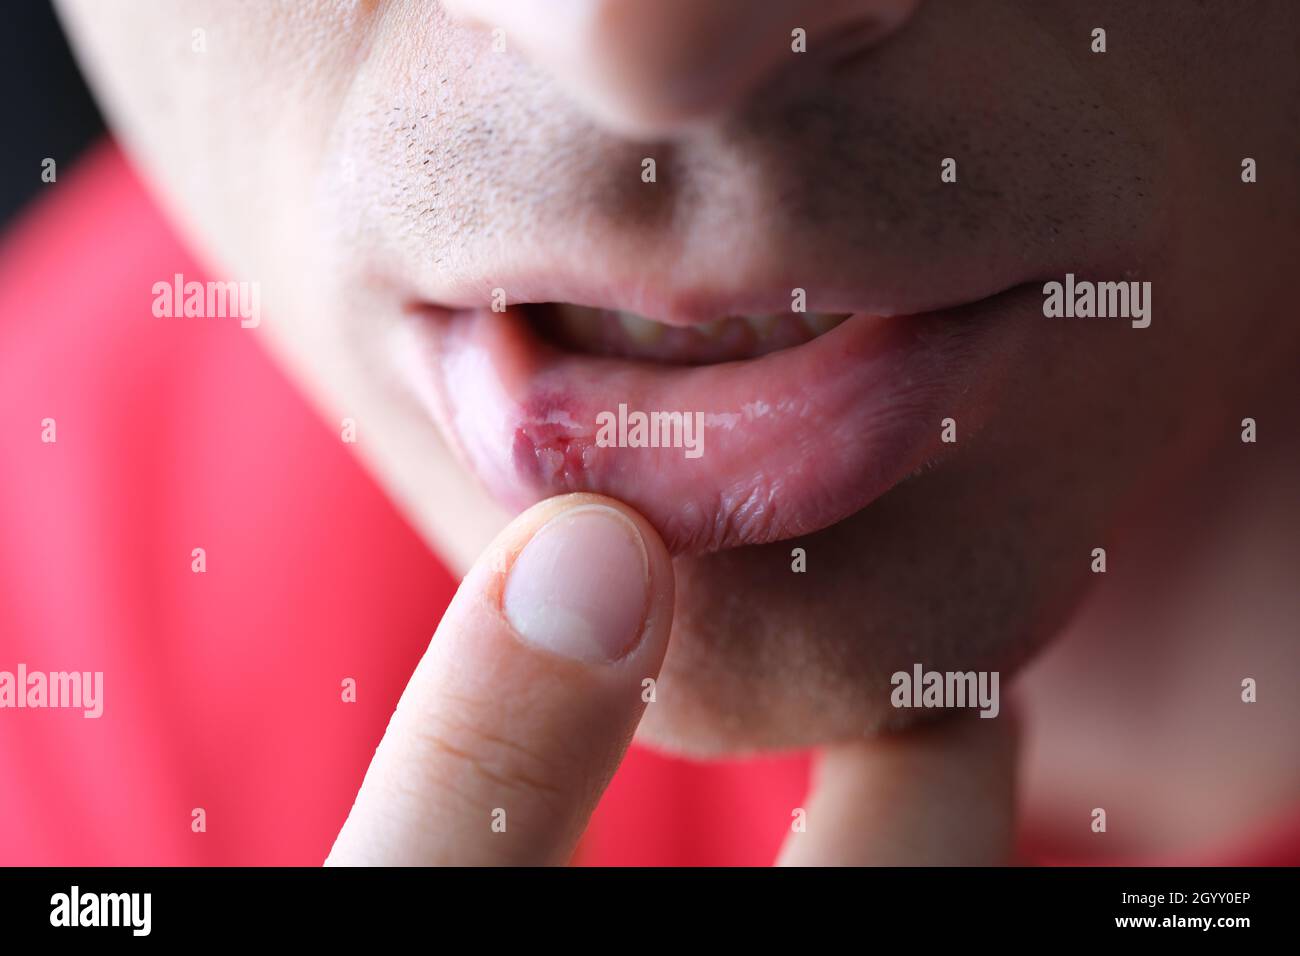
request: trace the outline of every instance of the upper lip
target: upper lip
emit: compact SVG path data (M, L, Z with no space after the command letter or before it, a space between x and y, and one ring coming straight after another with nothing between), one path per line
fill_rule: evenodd
M748 282L733 269L721 269L711 275L696 267L689 276L657 275L614 269L569 270L561 265L498 273L479 273L481 278L449 281L421 295L424 306L451 312L490 308L497 289L503 291L508 307L545 303L560 303L634 313L648 319L675 326L699 325L727 316L790 314L796 290L802 290L806 312L866 314L888 317L940 312L986 299L1025 283L1026 276L986 274L975 284L939 280L884 284L858 279L850 281L819 277L817 269L783 269L786 279L756 278Z

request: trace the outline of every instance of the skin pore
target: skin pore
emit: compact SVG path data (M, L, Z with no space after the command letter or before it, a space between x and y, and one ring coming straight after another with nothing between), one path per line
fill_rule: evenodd
M1125 832L1131 846L1158 849L1232 830L1243 819L1277 810L1298 781L1272 768L1294 765L1297 713L1275 700L1244 711L1233 688L1255 671L1296 672L1296 653L1279 630L1289 589L1272 574L1227 573L1245 558L1271 569L1294 561L1295 500L1274 491L1296 476L1295 365L1300 329L1288 312L1300 198L1285 167L1297 153L1296 80L1276 68L1293 54L1300 18L1287 2L1257 4L1249 17L1216 5L1040 2L761 4L749 20L728 0L694 16L692 4L583 3L590 17L567 31L509 19L505 53L493 52L492 24L514 16L491 4L457 3L458 20L436 3L60 0L60 8L116 130L192 242L219 275L261 282L267 317L257 332L331 419L354 417L365 437L357 446L390 494L454 570L464 570L512 514L488 495L395 367L414 308L468 295L486 303L497 278L557 265L689 291L722 275L730 287L867 281L871 308L902 302L904 315L1076 275L1152 282L1153 324L1044 318L1030 295L1017 307L976 307L972 320L1004 323L1006 337L979 356L981 391L953 446L923 457L902 481L850 517L795 539L676 556L677 609L656 703L640 727L644 740L679 752L709 754L816 745L902 724L916 715L889 706L889 674L919 661L935 669L1014 671L1055 638L1061 640L1029 673L1029 802L1124 806L1142 825ZM1199 755L1152 775L1143 757L1194 737ZM1244 415L1266 422L1259 447L1238 440ZM807 60L789 53L789 27L808 25ZM1260 182L1241 183L1242 156L1259 160ZM1107 575L1090 573L1093 548L1109 549ZM939 180L942 158L958 158L958 183ZM639 176L645 155L659 162L653 190ZM791 548L807 550L809 572L791 573ZM1089 50L1095 26L1107 27L1108 53ZM1183 820L1161 812L1173 798L1186 800ZM1224 621L1239 657L1223 660Z

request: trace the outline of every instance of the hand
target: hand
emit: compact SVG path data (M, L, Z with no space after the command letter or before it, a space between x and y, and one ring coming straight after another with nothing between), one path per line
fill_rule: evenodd
M326 865L524 865L567 864L594 808L623 756L644 709L643 681L658 675L670 632L674 594L672 562L658 534L643 517L619 502L593 495L569 495L542 502L512 521L467 574L398 704ZM830 748L821 760L804 832L790 835L780 861L797 865L896 863L1001 863L1009 843L1012 749L1006 720L960 719L895 736Z

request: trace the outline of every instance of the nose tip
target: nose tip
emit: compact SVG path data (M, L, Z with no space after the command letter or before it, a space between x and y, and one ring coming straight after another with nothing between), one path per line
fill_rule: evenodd
M520 52L546 71L599 123L621 134L643 137L668 135L685 126L705 121L734 109L777 72L797 68L800 55L815 55L819 44L833 45L837 34L851 28L864 44L878 44L906 21L920 0L443 0L450 13L486 28L499 29L510 52Z

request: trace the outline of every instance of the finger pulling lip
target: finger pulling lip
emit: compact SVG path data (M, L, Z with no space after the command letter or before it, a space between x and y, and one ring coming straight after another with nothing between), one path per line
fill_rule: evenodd
M795 537L827 527L864 507L940 452L944 418L967 430L978 421L983 399L1007 351L997 340L1024 323L1011 321L1022 287L960 309L888 319L859 313L811 342L752 359L707 366L672 366L565 352L541 340L520 312L417 310L400 353L409 383L484 485L506 507L520 509L556 494L586 490L618 498L637 508L654 524L673 553L701 553Z

